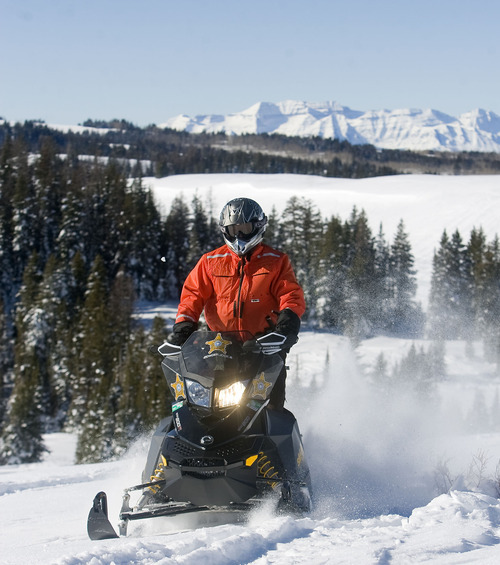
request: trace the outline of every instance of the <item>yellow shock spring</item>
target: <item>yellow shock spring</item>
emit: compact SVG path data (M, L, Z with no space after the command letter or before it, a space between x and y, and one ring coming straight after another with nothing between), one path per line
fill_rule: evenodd
M156 468L153 475L151 475L150 480L152 482L159 481L164 479L164 471L167 466L167 462L164 456L161 454L161 459ZM155 494L159 491L160 487L159 485L148 486L148 489Z
M263 477L268 479L272 479L278 476L279 474L267 456L263 452L259 452L259 457L257 461L257 465L259 474ZM268 484L274 489L279 483L275 481L269 480Z

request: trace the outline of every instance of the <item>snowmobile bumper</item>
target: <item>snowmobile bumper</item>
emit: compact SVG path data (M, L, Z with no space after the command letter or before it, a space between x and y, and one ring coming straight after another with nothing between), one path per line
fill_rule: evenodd
M126 536L129 521L133 521L158 517L168 517L197 512L227 512L241 515L238 521L244 520L249 511L263 501L255 499L240 503L230 503L226 505L199 505L188 502L181 502L170 500L163 503L146 504L142 507L131 508L129 504L131 491L142 490L153 487L165 486L166 480L161 480L138 485L126 489L123 496L122 505L119 517L121 521L119 527L120 536ZM87 529L90 540L98 540L113 539L119 537L108 518L107 495L103 492L99 492L94 498L92 507L88 516ZM281 495L278 503L278 510L289 512L294 509L300 513L310 511L310 501L306 484L300 481L284 481L278 477L272 480L276 486L281 485ZM298 487L301 493L300 502L292 494L291 485ZM262 478L257 480L258 483L269 484L269 479Z
M252 504L235 504L228 508L224 509L220 507L201 506L186 502L170 501L163 503L147 505L143 508L130 508L129 503L130 498L129 491L140 490L153 485L153 483L132 486L124 491L119 526L120 537L116 532L108 518L107 497L104 492L99 492L94 498L93 504L88 516L87 529L90 540L101 540L118 538L127 534L128 522L138 520L160 517L168 517L197 512L219 512L223 510L244 515L252 508ZM165 481L157 481L155 485L161 484Z

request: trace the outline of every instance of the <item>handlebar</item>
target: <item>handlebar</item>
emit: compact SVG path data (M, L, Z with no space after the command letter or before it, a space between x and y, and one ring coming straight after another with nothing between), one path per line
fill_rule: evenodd
M265 355L272 355L289 348L296 343L298 338L294 336L288 337L276 332L271 332L260 337L243 342L243 350L256 354L261 353ZM149 348L150 353L159 354L164 357L178 355L182 346L170 344L168 341L159 346L154 345Z

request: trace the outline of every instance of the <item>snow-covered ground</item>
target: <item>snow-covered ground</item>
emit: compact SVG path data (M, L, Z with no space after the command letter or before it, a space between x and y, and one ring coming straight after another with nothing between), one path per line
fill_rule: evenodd
M117 525L122 489L139 482L148 444L148 436L139 439L122 460L108 463L73 466L74 436L54 433L45 438L51 452L41 464L0 467L0 564L7 565L34 563L55 565L196 564L341 564L478 563L490 565L500 563L500 503L497 497L497 465L500 458L500 426L496 417L500 378L493 365L485 361L479 342L470 352L462 341L446 343L447 380L438 384L430 404L423 405L402 392L382 401L366 374L382 351L390 367L404 356L413 342L380 337L362 342L354 352L346 338L305 330L289 356L288 406L298 418L312 475L316 502L314 513L305 518L274 516L265 508L255 512L246 524L211 523L206 516L158 519L131 524L127 538L91 542L86 535L86 520L94 495L101 490L107 491L111 521ZM499 177L401 177L355 181L286 176L212 175L153 179L156 196L166 205L182 191L188 203L197 190L202 199L210 187L216 209L236 194L254 197L265 206L275 204L279 210L293 193L316 200L325 216L334 213L346 218L354 204L365 209L376 231L379 221L384 223L386 234L391 237L400 218L405 220L419 268L419 285L428 286L432 253L444 228L464 232L482 225L490 239L497 229L500 194ZM159 306L140 313L145 319L158 312L171 316L171 310ZM424 339L414 345L428 347Z
M430 413L400 399L389 412L378 403L376 393L359 371L359 364L369 364L379 350L395 361L407 352L407 341L382 338L366 341L354 352L345 338L305 331L291 353L288 404L299 420L313 477L317 509L307 518L274 516L264 508L254 513L246 524L211 523L205 516L157 519L130 525L128 538L95 542L87 539L86 520L93 496L102 489L108 493L111 519L116 527L122 488L139 483L149 438L141 437L122 460L109 463L73 466L74 436L57 433L46 437L51 454L40 464L0 467L0 563L7 565L32 563L65 565L138 564L285 564L458 563L497 564L500 560L500 505L494 483L495 469L500 457L500 432L467 433L467 423L446 420L446 409ZM478 356L469 358L461 341L447 344L448 381L441 383L435 397L438 404L459 403L465 414L473 407L473 390L482 388L489 409L500 381L493 368ZM447 475L455 482L447 493L439 494L445 462ZM305 378L300 386L293 368L298 363ZM485 464L483 471L469 467L479 458ZM331 363L326 367L326 350Z

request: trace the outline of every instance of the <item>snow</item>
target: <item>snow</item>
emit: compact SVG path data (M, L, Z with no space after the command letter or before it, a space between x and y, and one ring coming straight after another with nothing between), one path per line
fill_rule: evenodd
M113 128L101 128L90 126L75 125L57 124L54 123L46 124L43 121L36 125L46 126L52 129L66 133L70 132L78 134L84 134L84 133L105 135L111 131L118 131Z
M479 343L470 351L463 342L446 342L447 379L437 385L431 406L419 404L412 395L397 392L383 401L367 375L381 351L390 366L405 356L411 346L428 348L427 340L410 341L381 337L363 341L354 351L346 337L305 330L288 358L287 405L298 419L312 476L317 506L308 517L275 516L267 507L254 511L246 524L232 523L205 515L157 519L130 524L128 537L103 541L89 541L85 524L94 494L104 489L108 495L110 520L116 527L123 488L139 483L148 445L148 436L140 437L120 461L88 465L73 465L76 440L73 434L53 434L45 436L50 453L42 463L0 467L0 564L7 565L39 564L43 565L208 564L378 564L434 563L439 565L467 563L496 564L500 562L500 504L497 491L500 432L497 424L472 429L470 415L478 394L482 395L487 416L495 410L494 398L500 388L500 378L494 366L486 361ZM388 237L392 237L400 217L405 220L419 268L419 285L427 289L431 255L443 229L459 229L465 238L472 227L482 225L490 239L496 232L500 188L499 177L395 177L354 181L285 176L221 175L187 176L164 179L146 179L165 208L182 191L188 202L196 192L202 199L210 194L216 209L236 194L252 196L267 208L274 203L279 210L294 193L316 201L325 215L334 213L346 218L354 204L366 210L375 231L382 220ZM140 316L149 321L157 313L172 318L172 305L141 305Z
M477 151L500 152L500 117L491 111L476 109L456 117L431 109L404 109L356 111L332 101L321 103L287 100L278 103L260 102L243 111L226 115L199 115L191 117L184 114L171 118L159 126L195 133L208 132L223 132L236 135L265 133L304 137L316 136L346 140L353 144L368 144L387 149L407 149L417 151Z
M437 248L444 229L451 235L457 228L466 242L473 227L482 227L489 241L498 233L500 202L500 175L469 176L401 175L360 179L329 178L299 175L214 174L210 175L178 175L160 179L148 177L144 179L144 184L151 187L160 206L167 212L174 198L183 195L189 204L196 195L204 202L209 201L216 215L226 202L235 197L244 196L256 199L267 213L275 206L278 213L283 211L287 202L292 196L308 198L318 207L325 219L337 214L345 221L352 212L353 206L366 211L373 234L377 234L381 223L387 240L392 242L399 222L403 218L412 247L417 271L419 289L418 298L424 305L427 301L430 285L433 252Z
M500 432L475 435L448 429L443 437L435 433L435 417L430 423L407 404L387 413L378 410L366 381L356 368L360 357L366 361L373 353L374 344L369 339L354 353L344 337L304 332L291 354L290 365L299 359L303 376L324 375L325 352L328 348L332 367L326 374L329 384L315 397L312 407L305 407L303 394L293 394L298 384L292 367L289 377L289 404L299 420L313 477L317 506L309 517L274 516L264 508L254 512L246 524L222 523L203 517L162 518L129 525L129 536L118 540L88 541L85 526L93 495L104 489L108 494L110 518L116 527L122 488L139 483L149 438L141 438L120 462L74 466L72 462L76 439L71 434L52 434L45 437L51 453L43 463L0 467L0 526L1 564L10 565L33 562L53 565L102 564L207 564L376 563L498 563L500 558L500 504L491 485L485 482L479 489L465 488L466 471L477 450L483 449L492 459L485 476L494 476ZM449 468L456 478L454 487L443 495L436 492L432 474L442 457L457 463ZM500 383L479 358L469 362L468 372L476 368L480 386L487 377L490 391ZM402 340L377 338L375 347L403 356L407 343ZM450 343L450 374L459 376L464 343ZM439 393L444 398L448 393L448 383L444 383ZM464 394L462 401L471 404L470 394ZM469 377L471 387L476 378Z

